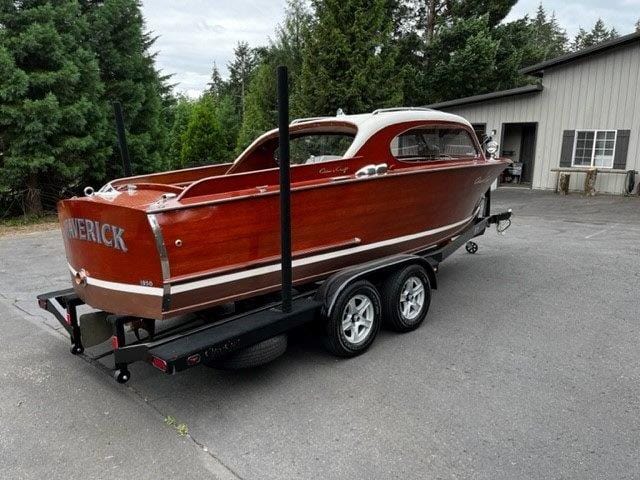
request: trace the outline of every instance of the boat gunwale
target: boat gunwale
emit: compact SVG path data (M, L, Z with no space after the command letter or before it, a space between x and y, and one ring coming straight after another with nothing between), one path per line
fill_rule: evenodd
M497 159L483 159L479 160L475 158L473 159L464 159L459 161L464 163L453 165L448 165L407 167L388 171L384 174L360 177L353 175L345 176L327 177L328 181L319 182L311 185L296 186L292 183L291 192L305 191L310 189L328 187L356 182L380 180L392 176L400 176L418 174L424 174L446 170L453 170L496 165L500 164L509 165L509 161L501 158ZM261 197L279 195L279 189L275 189L267 191L244 195L208 200L186 204L171 205L153 209L146 210L146 214L157 214L170 212L192 208L196 208ZM274 168L260 171L278 170Z

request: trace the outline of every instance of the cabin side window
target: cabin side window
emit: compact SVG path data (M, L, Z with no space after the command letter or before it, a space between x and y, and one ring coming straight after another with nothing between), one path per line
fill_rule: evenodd
M470 135L464 128L456 127L432 126L434 127L420 127L406 131L395 137L391 143L391 153L397 160L408 162L418 162L453 159L474 158L480 155Z
M353 141L354 135L343 133L313 133L309 134L291 136L290 141L290 164L295 165L321 163L333 160L342 159L344 154L348 149ZM279 164L278 157L279 153L277 144L274 153L274 158L277 164Z

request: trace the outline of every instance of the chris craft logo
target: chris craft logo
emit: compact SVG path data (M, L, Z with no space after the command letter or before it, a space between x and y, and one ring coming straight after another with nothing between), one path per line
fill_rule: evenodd
M478 177L474 180L474 184L481 184L489 182L493 180L493 178L489 173L487 176L483 177L482 176Z
M349 167L341 167L337 166L339 167L334 167L333 169L327 168L322 167L319 171L320 174L331 174L329 173L336 174L341 174L343 175L347 173L349 169Z
M63 231L67 238L94 242L108 247L127 252L127 247L123 237L125 230L118 226L83 218L70 218L63 221Z

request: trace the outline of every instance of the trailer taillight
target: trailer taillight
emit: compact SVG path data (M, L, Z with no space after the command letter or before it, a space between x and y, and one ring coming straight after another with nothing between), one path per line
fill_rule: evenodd
M119 348L119 344L118 337L115 335L114 334L111 338L112 349L115 350L116 350Z
M188 357L187 358L187 364L191 366L196 365L201 362L201 358L199 354L195 354Z
M152 357L151 364L155 367L164 372L167 372L168 365L166 361L160 358L156 357Z
M38 298L38 304L41 309L47 309L47 300L44 298Z

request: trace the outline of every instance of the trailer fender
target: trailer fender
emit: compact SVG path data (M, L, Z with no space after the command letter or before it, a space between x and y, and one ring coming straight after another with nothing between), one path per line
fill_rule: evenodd
M320 287L316 293L315 300L322 303L322 313L325 317L331 314L338 296L344 289L348 285L354 281L365 278L369 279L395 270L407 264L418 264L424 267L427 273L429 280L432 289L437 289L437 281L435 273L437 265L428 259L417 255L409 254L398 254L368 262L344 269L336 273L327 279Z

